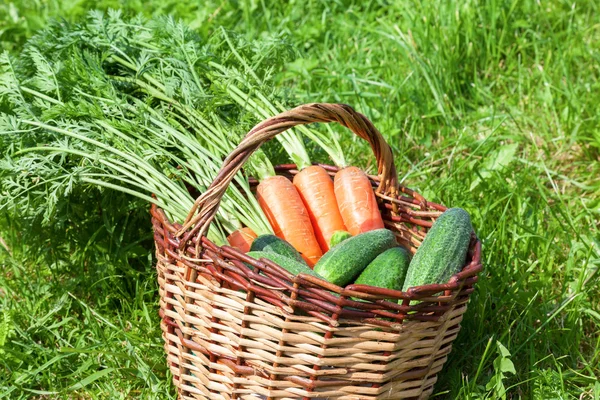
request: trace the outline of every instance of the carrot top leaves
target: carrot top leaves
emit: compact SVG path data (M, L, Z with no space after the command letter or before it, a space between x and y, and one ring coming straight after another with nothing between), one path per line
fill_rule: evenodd
M18 57L11 57L5 53L0 57L0 128L3 132L0 142L8 151L0 167L0 207L33 210L50 222L60 201L67 193L97 189L118 190L138 198L157 203L176 221L183 221L194 200L193 193L205 190L222 165L222 160L249 129L263 118L261 114L243 107L222 90L221 77L210 72L209 61L220 64L246 62L264 85L260 87L262 99L276 99L279 95L267 85L274 71L286 61L286 52L275 51L284 43L275 41L257 46L235 36L229 44L216 37L202 38L168 17L146 21L139 16L125 21L118 12L91 12L85 24L71 25L61 20L35 36ZM247 225L259 234L272 231L255 198L251 194L247 176L239 173L223 199L218 218L210 233L212 239L224 244L226 233ZM268 157L258 152L246 167L248 172L258 176L273 175L273 168Z

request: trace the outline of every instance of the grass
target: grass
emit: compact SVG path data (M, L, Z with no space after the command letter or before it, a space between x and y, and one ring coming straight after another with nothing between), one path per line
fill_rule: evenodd
M383 1L281 2L271 5L259 1L234 3L209 2L204 8L155 1L143 7L132 1L117 4L132 12L172 12L186 19L198 32L207 33L222 25L253 38L282 35L298 50L298 56L280 73L279 82L297 102L330 101L349 103L371 118L392 145L403 183L423 193L428 199L468 209L484 245L485 268L448 361L436 385L435 398L592 399L600 397L600 293L597 270L600 265L600 112L597 106L600 95L600 11L596 2L479 1L438 3L409 1L382 6ZM115 213L120 198L109 192L93 192L66 199L61 219L48 226L21 216L4 216L2 234L7 248L1 245L0 314L0 391L7 398L167 398L175 395L166 370L157 318L157 294L151 257L153 250L146 204L136 202L129 213ZM12 52L52 14L77 19L88 3L67 9L66 2L36 3L21 0L24 12L9 29L18 33ZM375 165L367 147L347 134L348 161L372 170ZM99 7L115 6L106 0Z

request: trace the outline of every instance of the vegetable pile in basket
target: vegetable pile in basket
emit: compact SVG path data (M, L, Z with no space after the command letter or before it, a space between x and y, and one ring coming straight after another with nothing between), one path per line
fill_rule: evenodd
M333 179L322 166L310 166L297 173L291 181L283 176L272 176L261 181L257 189L257 198L275 234L266 234L258 236L248 228L243 228L228 237L230 245L254 258L264 258L276 263L294 275L302 273L314 275L342 287L351 283L405 291L414 286L445 283L465 265L472 229L469 213L460 208L453 208L446 211L436 220L412 259L408 250L398 245L395 234L385 227L370 180L364 172L354 166L339 170Z

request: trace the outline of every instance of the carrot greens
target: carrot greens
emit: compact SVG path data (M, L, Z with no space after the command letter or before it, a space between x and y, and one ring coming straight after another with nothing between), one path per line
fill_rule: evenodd
M21 55L15 58L5 53L0 60L0 90L7 100L2 103L0 122L3 131L2 142L8 142L10 151L1 166L2 184L0 207L36 207L48 222L59 199L76 188L95 187L120 191L157 204L175 221L183 222L197 194L205 190L219 170L223 159L234 147L245 132L263 116L248 112L221 92L219 78L209 73L208 61L223 62L234 53L237 60L257 56L231 47L221 48L210 40L203 40L169 18L160 18L148 21L137 18L124 22L118 13L104 14L93 12L85 25L51 26L30 41ZM226 244L225 236L244 225L260 235L272 230L251 191L247 176L239 173L223 199L216 224L209 232L211 239ZM269 158L259 152L250 161L247 170L258 177L275 174ZM276 51L270 51L274 57L265 68L255 71L265 83L270 79L273 67L283 60ZM263 98L275 98L277 93L270 91Z

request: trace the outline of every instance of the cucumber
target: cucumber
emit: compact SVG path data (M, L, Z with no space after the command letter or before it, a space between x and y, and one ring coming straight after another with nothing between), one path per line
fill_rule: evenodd
M410 258L408 253L403 247L394 247L385 251L376 257L363 271L359 276L354 283L358 284L374 286L382 288L397 290L401 290L403 285L410 262Z
M337 230L339 231L335 231L331 237L330 242L330 248L335 246L345 240L352 237L352 236L348 231L342 230Z
M270 260L274 262L285 269L293 275L297 275L301 273L309 274L323 279L308 266L304 261L300 262L277 253L264 251L251 251L245 254L256 259L264 258ZM250 268L254 268L248 264Z
M261 251L278 254L298 261L304 263L304 260L299 252L288 242L272 234L263 234L254 239L251 246L250 251Z
M340 286L346 285L354 280L367 266L371 262L380 254L390 248L397 246L395 235L390 231L386 229L378 229L362 233L347 239L330 249L317 263L313 270L330 282Z
M433 224L411 261L403 287L403 292L412 287L430 284L439 284L446 283L452 276L460 271L464 265L469 247L471 234L473 230L469 214L461 208L451 208L444 212Z

